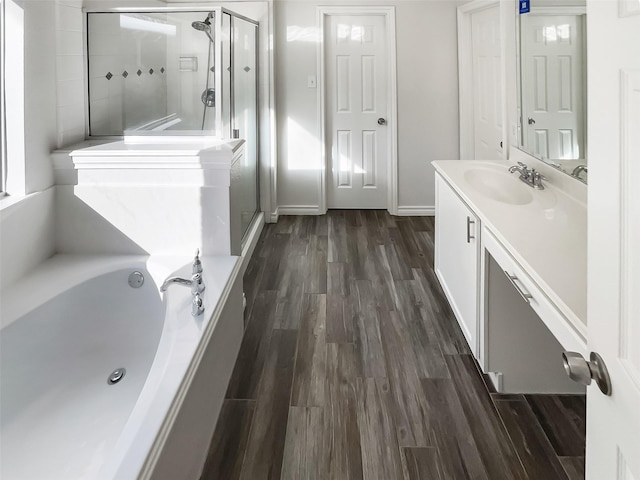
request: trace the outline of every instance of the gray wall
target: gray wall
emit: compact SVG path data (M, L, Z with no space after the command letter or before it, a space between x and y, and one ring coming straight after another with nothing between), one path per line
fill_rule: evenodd
M430 1L350 2L349 5L391 5L396 7L398 108L398 156L399 206L430 208L434 207L434 172L429 162L436 159L459 159L457 48L456 8L462 1ZM320 196L319 181L320 169L320 127L318 123L318 102L316 89L307 88L307 76L317 74L317 47L318 31L316 6L332 4L340 5L344 2L275 1L276 86L278 137L278 204L282 206L318 206Z

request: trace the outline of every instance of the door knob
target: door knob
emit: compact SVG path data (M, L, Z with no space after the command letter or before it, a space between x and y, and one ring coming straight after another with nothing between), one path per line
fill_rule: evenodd
M565 371L571 380L584 385L590 385L592 380L594 380L604 395L611 395L611 383L609 374L605 364L601 356L594 352L590 352L590 361L586 361L580 353L574 352L563 352L563 362Z
M528 119L528 124L530 125L534 125L536 123L534 119L530 117Z
M387 124L386 119L385 119L381 117L379 119L378 117L377 123L382 126Z

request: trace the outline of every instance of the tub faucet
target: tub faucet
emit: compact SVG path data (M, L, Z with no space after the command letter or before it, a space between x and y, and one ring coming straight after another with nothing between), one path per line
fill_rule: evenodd
M171 284L176 284L184 286L190 288L193 295L202 293L205 289L205 286L202 280L202 276L198 273L199 274L194 274L190 280L175 276L169 277L165 280L160 288L160 292L165 292Z
M160 289L161 292L165 292L171 284L178 284L190 288L193 297L192 306L192 315L197 316L203 313L205 308L200 294L205 290L205 285L202 278L202 267L199 256L199 251L196 251L196 255L194 259L192 270L193 273L191 279L187 279L175 276L168 277L163 283Z

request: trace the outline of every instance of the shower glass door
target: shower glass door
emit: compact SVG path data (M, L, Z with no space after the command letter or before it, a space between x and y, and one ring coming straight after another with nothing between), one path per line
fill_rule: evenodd
M257 28L255 24L238 17L232 17L232 53L233 57L232 68L233 75L232 104L233 115L232 122L232 138L244 138L246 156L243 164L239 169L243 192L241 208L241 228L244 236L258 208L258 173L257 169L258 135L257 100Z
M94 136L120 136L125 132L135 134L150 132L157 134L171 133L216 135L216 101L214 72L216 51L213 41L216 37L215 19L205 12L89 12L87 18L89 113L89 135Z

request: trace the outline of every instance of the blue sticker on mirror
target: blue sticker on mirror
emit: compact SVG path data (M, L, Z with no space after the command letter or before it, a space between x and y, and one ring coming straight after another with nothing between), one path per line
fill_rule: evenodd
M519 12L520 14L529 13L530 11L530 0L519 0Z

